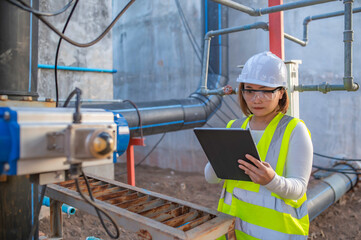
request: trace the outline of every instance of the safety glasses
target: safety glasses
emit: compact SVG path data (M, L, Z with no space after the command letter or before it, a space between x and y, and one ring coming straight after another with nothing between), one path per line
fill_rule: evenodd
M257 95L260 99L264 100L269 101L274 99L276 95L275 93L280 90L284 88L282 87L278 87L272 90L262 90L246 89L242 89L242 94L245 100L248 101L254 101Z

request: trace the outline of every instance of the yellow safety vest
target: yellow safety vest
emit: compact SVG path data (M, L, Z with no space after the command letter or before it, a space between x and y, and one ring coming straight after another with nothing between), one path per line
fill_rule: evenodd
M225 180L220 200L218 206L218 211L231 215L236 217L235 233L238 240L243 239L268 239L272 240L293 239L306 239L309 231L309 221L307 205L307 198L305 193L300 199L296 200L285 199L270 191L261 185L248 181ZM261 161L265 161L269 163L278 175L283 176L290 138L292 131L301 120L279 113L269 124L266 128L257 146ZM227 128L240 128L245 129L252 115L247 118L232 120L227 124ZM225 236L218 239L226 239Z

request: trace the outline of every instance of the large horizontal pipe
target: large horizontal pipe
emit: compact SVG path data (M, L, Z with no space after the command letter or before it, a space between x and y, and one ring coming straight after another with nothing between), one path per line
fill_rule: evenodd
M190 97L183 99L172 99L163 101L143 102L136 103L139 112L139 116L136 108L130 103L125 101L120 103L120 102L99 104L83 104L82 107L89 108L102 108L122 115L128 123L130 131L130 135L133 137L144 135L150 135L172 131L184 130L202 126L211 118L221 105L222 98L219 96L212 96L206 97L195 91ZM213 81L215 77L218 80L216 85L220 87L226 84L227 79L216 75L210 75Z
M336 0L306 0L288 3L280 5L264 8L255 9L238 3L231 0L211 0L218 3L232 8L248 14L251 16L259 16L272 13L289 10L298 8L303 7L315 5L333 1L338 1Z
M308 209L310 221L314 219L325 210L334 203L340 199L340 197L346 193L356 185L358 177L353 167L349 165L345 164L340 164L335 167L334 170L346 173L340 173L336 172L326 177L321 180L317 180L317 183L309 187L307 192L308 202Z

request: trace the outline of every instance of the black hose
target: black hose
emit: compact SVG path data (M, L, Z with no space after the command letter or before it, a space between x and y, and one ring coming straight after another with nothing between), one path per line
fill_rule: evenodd
M79 186L79 180L78 182L79 177L75 179L75 182L77 190L83 199L89 204L93 206L96 211L97 214L103 227L109 236L114 239L118 239L120 235L119 227L118 226L116 222L105 210L95 203L94 197L93 197L88 180L86 176L82 170L82 174L84 178L91 201L87 198L84 195L81 191L80 187ZM112 223L116 231L116 233L117 234L113 235L106 226L105 224L102 216L101 213L103 213Z
M56 51L55 60L54 69L55 79L55 83L56 101L56 107L58 107L59 103L59 92L58 83L57 72L58 58L60 47L62 40L61 36L60 39L59 39ZM70 20L79 1L80 0L76 0L76 1L67 19L62 32L64 34Z

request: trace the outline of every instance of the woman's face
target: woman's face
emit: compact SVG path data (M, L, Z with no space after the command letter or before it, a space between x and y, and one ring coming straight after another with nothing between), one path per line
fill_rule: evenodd
M274 113L278 108L278 104L284 93L284 89L267 87L260 85L245 83L242 92L243 97L250 111L257 117L264 117Z

